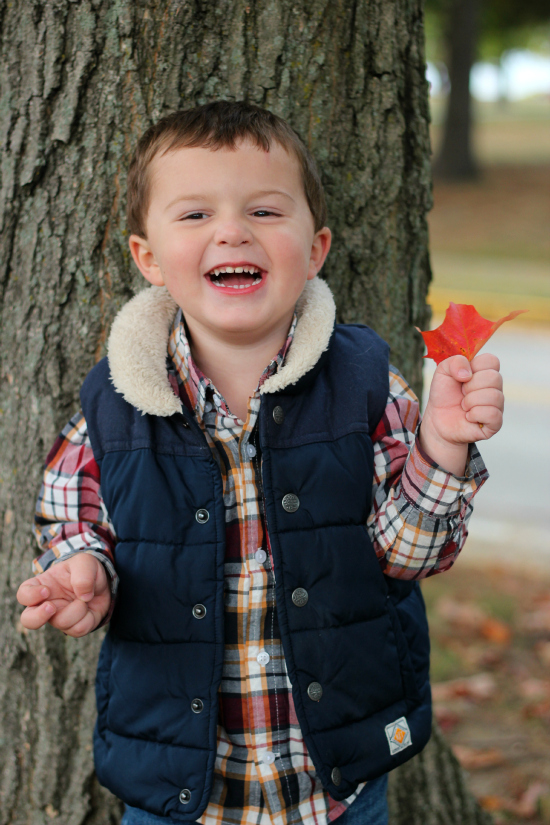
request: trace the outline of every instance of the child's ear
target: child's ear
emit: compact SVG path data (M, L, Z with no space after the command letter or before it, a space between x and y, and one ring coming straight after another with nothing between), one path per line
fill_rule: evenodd
M164 282L160 268L157 263L150 245L146 239L134 234L130 236L129 241L130 252L136 265L144 277L152 284L156 286L163 286Z
M314 235L311 252L307 280L313 279L321 269L330 249L332 236L329 228L325 226Z

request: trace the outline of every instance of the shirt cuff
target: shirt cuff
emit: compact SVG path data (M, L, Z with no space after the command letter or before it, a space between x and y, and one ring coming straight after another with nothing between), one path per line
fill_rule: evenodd
M468 445L468 456L464 476L459 477L445 470L432 460L421 447L417 437L404 466L402 477L402 494L414 508L431 517L450 519L459 515L488 478L489 475L475 442Z

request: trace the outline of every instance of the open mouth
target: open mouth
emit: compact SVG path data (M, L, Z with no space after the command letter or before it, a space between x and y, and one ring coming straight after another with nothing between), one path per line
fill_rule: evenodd
M240 266L225 266L213 269L205 275L214 286L221 288L227 288L235 290L247 288L258 285L262 282L263 273L260 268L253 265L244 265Z

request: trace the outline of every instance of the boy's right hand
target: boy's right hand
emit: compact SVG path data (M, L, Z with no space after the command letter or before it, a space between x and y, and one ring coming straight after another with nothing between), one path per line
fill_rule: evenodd
M47 571L23 582L17 592L17 600L26 607L21 616L21 622L24 627L30 629L38 629L48 622L54 627L72 637L81 637L95 629L107 613L112 599L107 575L103 564L94 556L83 552L51 566Z

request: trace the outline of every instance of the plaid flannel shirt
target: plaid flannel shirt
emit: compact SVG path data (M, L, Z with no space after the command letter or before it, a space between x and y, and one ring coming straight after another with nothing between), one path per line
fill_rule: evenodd
M267 367L249 404L245 423L231 414L223 397L193 362L180 310L175 319L168 345L172 366L168 374L175 392L195 414L222 474L226 524L225 583L226 587L225 650L223 673L219 694L218 742L212 790L208 806L198 822L207 825L323 825L341 815L365 786L342 802L335 802L321 785L306 748L296 716L278 626L273 573L263 506L257 423L261 400L260 387L282 364L293 339L295 317L283 348ZM418 400L398 371L391 367L388 403L374 435L374 476L372 510L367 525L382 570L387 575L415 580L450 568L464 544L474 495L488 475L475 445L471 446L465 478L456 478L433 463L414 440L419 426ZM105 562L116 594L115 552L116 536L101 496L99 470L93 456L83 415L79 412L65 427L48 456L35 521L36 535L43 554L33 563L36 574L80 551L92 553Z

